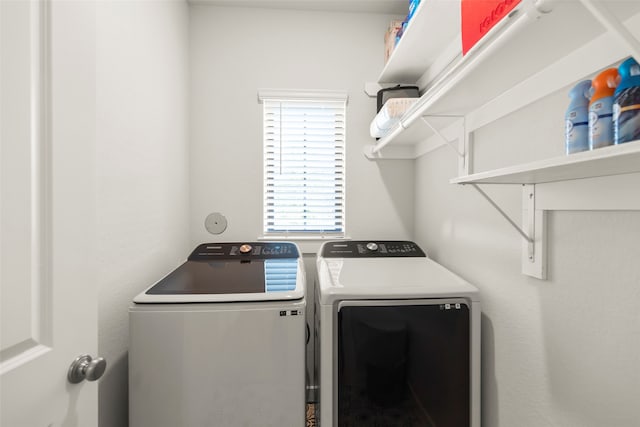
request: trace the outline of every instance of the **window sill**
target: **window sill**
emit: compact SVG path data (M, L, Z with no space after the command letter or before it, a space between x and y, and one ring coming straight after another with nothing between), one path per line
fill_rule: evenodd
M342 240L350 240L351 238L347 236L340 236L332 235L323 236L317 235L313 236L297 235L270 235L264 236L264 235L257 238L258 241L289 241L297 244L302 254L307 255L311 254L316 255L320 247L325 241Z

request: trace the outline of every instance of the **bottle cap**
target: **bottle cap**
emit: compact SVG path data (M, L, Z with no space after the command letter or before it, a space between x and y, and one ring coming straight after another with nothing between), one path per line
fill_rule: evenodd
M569 96L571 99L571 106L574 107L582 105L586 106L589 102L589 92L592 84L591 80L584 80L575 85L569 92Z
M590 92L590 104L599 99L613 96L617 85L618 71L616 68L610 68L603 71L592 80L592 86Z
M625 89L635 86L640 86L640 66L632 56L621 63L618 68L619 76L619 82L615 92L616 95Z

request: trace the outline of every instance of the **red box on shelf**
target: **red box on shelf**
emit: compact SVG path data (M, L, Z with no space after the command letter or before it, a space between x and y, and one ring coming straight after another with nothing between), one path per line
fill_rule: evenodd
M510 12L521 0L461 0L461 19L462 49L463 55L467 53L490 29Z

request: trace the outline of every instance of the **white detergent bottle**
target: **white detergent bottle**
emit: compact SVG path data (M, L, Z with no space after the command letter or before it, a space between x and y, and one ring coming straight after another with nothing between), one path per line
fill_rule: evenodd
M565 116L565 148L566 154L589 150L589 131L588 127L589 105L589 92L591 88L591 80L585 80L580 82L570 90L569 95L571 100Z

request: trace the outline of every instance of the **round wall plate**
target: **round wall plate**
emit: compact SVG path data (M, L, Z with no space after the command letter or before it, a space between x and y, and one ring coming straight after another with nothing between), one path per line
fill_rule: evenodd
M225 216L217 212L215 212L208 215L205 220L205 227L208 232L212 234L221 234L226 230L227 226L227 220Z

